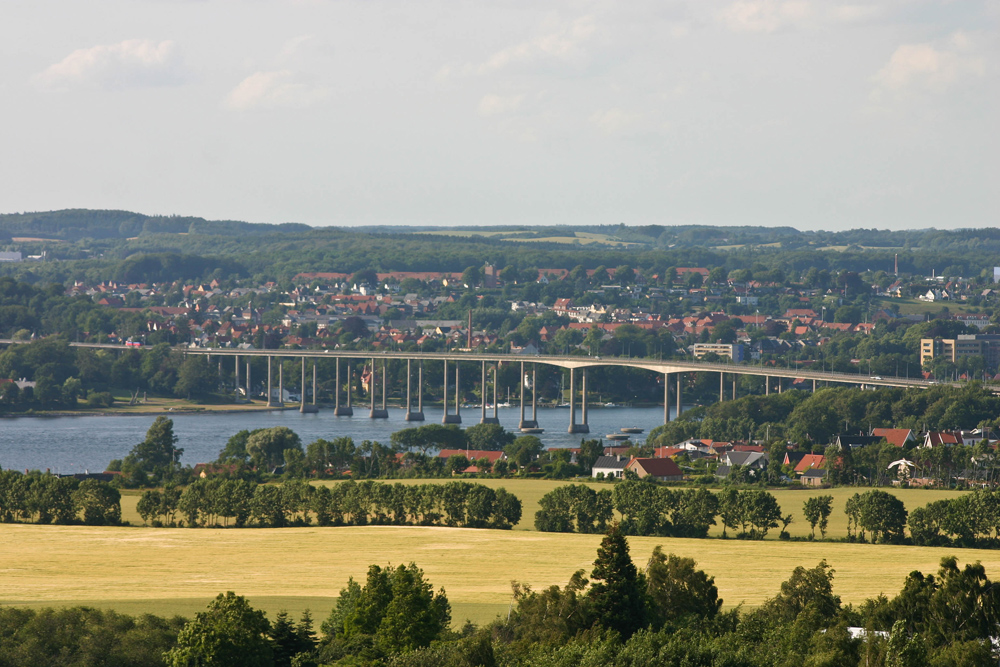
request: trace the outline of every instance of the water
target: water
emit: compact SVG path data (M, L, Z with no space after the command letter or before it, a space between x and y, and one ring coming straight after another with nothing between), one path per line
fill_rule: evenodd
M18 417L0 420L0 468L17 470L34 469L63 473L103 471L111 460L123 458L142 439L157 415L143 416ZM354 417L335 417L329 409L313 414L301 414L292 410L262 412L171 415L179 446L184 449L182 463L189 465L215 460L229 437L240 430L282 426L288 426L301 437L304 446L318 438L352 437L357 444L366 439L389 444L391 432L420 424L404 422L404 409L389 408L389 419L369 419L365 407L356 407ZM538 420L545 433L539 435L546 447L577 447L582 437L601 438L622 428L636 426L649 430L662 423L663 407L645 408L590 408L588 418L591 433L587 436L567 433L569 409L538 408ZM519 419L519 407L499 408L500 424L515 432ZM477 407L461 410L464 428L478 423L481 413ZM440 423L443 413L441 408L425 407L426 423ZM643 442L646 433L632 436L632 442ZM530 419L531 413L528 406L525 417ZM578 406L577 421L581 420Z

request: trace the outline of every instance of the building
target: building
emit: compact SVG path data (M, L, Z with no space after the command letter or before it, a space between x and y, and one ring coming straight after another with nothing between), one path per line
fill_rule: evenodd
M916 437L911 429L877 428L872 428L871 436L884 438L888 442L898 447L902 447L910 441L916 442Z
M629 462L629 457L624 457L620 456L602 456L597 459L592 467L592 477L595 478L602 474L604 478L621 478L625 469Z
M933 338L921 338L920 351L921 366L932 359L943 358L955 364L960 358L974 356L983 356L987 368L997 368L1000 363L1000 335L992 334L965 334L953 339Z
M626 469L634 471L640 479L650 476L659 481L683 481L683 473L677 464L672 459L666 458L634 458L627 464Z
M730 359L735 363L741 363L744 359L743 345L738 343L732 344L710 343L698 343L694 345L693 352L695 358L700 359L709 353L713 353L721 357L725 357Z

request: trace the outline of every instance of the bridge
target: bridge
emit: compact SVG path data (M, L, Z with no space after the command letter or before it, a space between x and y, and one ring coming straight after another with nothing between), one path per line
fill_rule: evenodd
M386 363L392 360L406 362L405 420L423 422L423 362L428 361L442 362L444 366L444 423L461 423L460 388L462 366L480 365L480 385L483 389L480 423L498 423L496 374L500 363L520 365L520 429L529 432L538 430L537 405L534 378L538 363L569 370L569 433L589 433L587 391L588 369L599 367L621 367L646 370L663 376L664 423L668 422L672 384L677 416L681 414L683 380L686 373L719 373L719 401L726 400L726 375L732 380L730 398L737 396L736 378L741 375L764 377L765 393L782 390L782 380L793 379L811 380L814 392L820 382L859 385L863 387L877 386L911 388L927 388L938 383L920 378L885 377L820 370L746 364L669 360L648 358L557 355L528 355L470 352L415 352L295 349L266 350L178 347L174 350L183 354L233 358L236 387L241 385L241 358L263 357L267 359L267 394L269 407L283 407L284 391L283 364L278 364L277 379L273 370L273 359L296 359L301 361L301 391L299 410L303 412L316 412L316 361L320 359L334 360L335 366L334 415L354 415L351 392L346 392L346 401L341 401L341 365L345 363L349 377L351 366L359 361L371 364L369 415L372 419L389 417L386 405L387 382ZM122 351L130 348L120 345L85 343L69 343L73 347ZM487 416L486 402L488 371L493 371L493 416ZM531 369L531 419L526 418L526 366ZM306 362L312 360L312 402L306 403ZM581 420L577 420L577 375L581 381L580 411ZM454 391L454 412L449 411L449 384ZM381 378L381 401L376 406L376 385ZM0 346L27 342L0 339ZM246 386L250 385L250 363L246 367ZM449 374L449 363L454 368L453 383ZM277 401L273 396L277 380ZM414 386L414 361L417 367Z

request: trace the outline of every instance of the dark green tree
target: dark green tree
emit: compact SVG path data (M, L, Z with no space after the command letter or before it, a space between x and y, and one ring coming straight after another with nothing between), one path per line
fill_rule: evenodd
M271 667L274 663L272 645L269 637L270 625L263 611L252 608L244 597L228 592L220 595L210 603L207 611L198 613L179 633L176 646L165 654L165 663L171 667L196 667L212 665L238 665L248 667Z
M644 585L630 556L627 540L616 522L608 530L599 547L591 576L594 583L588 594L597 620L604 627L615 630L624 638L630 637L646 623L646 603Z

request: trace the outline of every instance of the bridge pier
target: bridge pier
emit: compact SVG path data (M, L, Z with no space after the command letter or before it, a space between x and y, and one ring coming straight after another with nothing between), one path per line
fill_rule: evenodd
M669 411L669 392L670 374L666 372L663 377L663 384L664 388L663 397L663 423L666 424L670 422Z
M442 424L461 424L461 419L459 415L453 415L449 414L448 395L448 362L446 358L444 361L443 374L443 406L444 414L442 420ZM456 386L455 391L458 396L458 387Z
M682 410L682 385L683 373L678 372L676 382L676 404L675 419L681 418Z
M568 433L589 433L589 427L586 423L586 413L584 407L584 423L576 424L575 389L575 369L570 368L570 395L569 399L570 419L570 423L568 429ZM584 394L586 381L584 380ZM586 399L584 395L584 404L586 403ZM586 376L586 372L584 371L584 379Z
M348 362L348 379L347 402L347 406L341 406L340 401L341 378L340 373L340 357L337 357L335 363L335 371L334 416L353 416L353 411L351 404L350 364Z
M237 401L239 400L240 378L240 359L238 353L235 357L235 393Z
M518 428L521 430L533 430L538 428L537 417L537 396L536 373L536 367L533 363L532 372L532 418L529 420L525 419L525 389L526 377L524 369L524 362L522 361L520 365L520 418Z
M812 392L815 393L817 389L817 382L814 378L812 381Z
M274 407L274 403L272 395L272 359L271 355L267 355L267 386L266 390L267 394L267 407Z
M370 418L388 418L388 412L386 408L386 379L385 374L386 370L385 361L383 361L382 372L382 396L381 409L376 409L375 404L375 387L377 379L376 365L374 357L372 361L371 377L369 385L370 400L371 404L370 411Z
M301 363L300 406L299 410L301 414L319 412L315 404L315 373L316 367L314 362L313 366L313 396L311 405L306 403L306 373L305 356L300 359Z
M412 411L411 385L412 375L411 366L412 360L407 358L407 375L406 398L406 408L405 421L424 421L424 416L422 410L422 399L421 395L422 377L422 360L419 364L419 371L417 391L418 391L418 409L416 413Z
M770 376L765 376L765 396L769 395L770 389Z
M278 399L277 401L278 407L284 407L283 396L283 360L279 356L278 369Z
M719 402L724 402L724 372L720 372L719 398Z
M481 424L497 424L500 422L494 413L494 417L487 417L486 409L487 393L487 377L486 360L482 361L481 376ZM494 395L494 412L496 409L496 400ZM494 377L494 394L496 383Z
M736 401L737 397L737 380L738 374L734 373L732 381L732 400Z
M247 388L246 393L247 401L252 403L251 386L251 364L248 358L246 365L246 386Z

